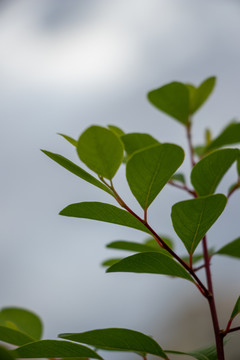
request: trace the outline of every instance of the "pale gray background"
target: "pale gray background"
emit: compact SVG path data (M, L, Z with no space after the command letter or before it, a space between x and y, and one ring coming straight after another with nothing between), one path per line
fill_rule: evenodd
M1 306L15 305L31 309L41 316L45 325L45 337L54 337L61 332L81 331L104 327L128 327L153 335L165 347L186 350L212 342L212 330L208 320L208 308L196 290L186 281L148 275L122 274L106 274L100 264L104 258L118 254L104 248L105 243L118 239L143 240L145 235L136 231L106 224L60 217L57 212L70 203L87 200L112 201L108 195L75 177L43 155L39 149L43 148L58 153L77 161L74 149L55 133L60 132L77 138L84 129L92 124L112 124L120 126L127 132L138 131L151 133L161 141L176 142L186 148L186 141L183 127L151 106L146 99L146 92L173 80L199 83L208 76L216 75L218 79L216 90L206 106L196 115L193 133L195 144L202 141L204 127L209 126L215 136L232 118L239 118L240 10L239 1L201 0L84 0L7 0L0 2L0 38L1 194L1 241L0 266ZM223 326L239 293L239 265L237 261L220 258L213 261L215 287ZM151 207L150 222L159 232L172 235L176 239L179 252L184 250L173 231L170 219L170 210L173 203L186 198L185 194L168 187L161 194ZM240 193L231 199L222 219L210 232L209 242L217 247L239 236L239 205ZM128 192L123 167L116 179L117 187L137 212L139 207ZM235 180L236 172L233 168L219 189L225 193L229 183ZM109 354L105 359L138 359L137 355ZM188 156L182 170L189 171ZM237 359L240 349L236 349L231 359Z

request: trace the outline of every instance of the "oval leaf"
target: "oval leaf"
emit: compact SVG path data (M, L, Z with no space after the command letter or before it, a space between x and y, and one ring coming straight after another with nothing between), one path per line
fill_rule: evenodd
M142 273L161 274L179 277L192 281L193 281L191 277L184 268L180 265L168 255L158 252L145 252L143 253L139 253L128 257L120 261L107 269L107 272L125 272Z
M0 341L3 341L10 344L15 345L21 346L22 345L33 342L35 339L24 333L20 331L6 326L1 326L0 324ZM9 322L7 325L10 326L14 327L14 323Z
M148 93L148 100L156 107L160 110L182 123L187 125L189 121L190 108L189 99L189 91L187 87L183 84L179 82L172 82Z
M144 355L147 354L151 354L159 356L167 360L167 357L157 342L150 337L143 334L139 332L127 329L117 328L109 328L107 329L102 329L84 332L83 333L61 334L60 333L59 337L69 340L82 343L93 346L98 349L120 351L136 352Z
M151 135L143 133L130 133L121 137L122 142L123 141L126 153L130 156L130 155L139 150L146 148L150 146L159 144L159 142L154 138Z
M97 179L83 169L64 157L55 153L50 152L45 150L41 150L43 153L47 155L47 156L72 173L76 175L82 179L103 190L113 196L113 194L109 188L102 183Z
M240 237L231 242L226 245L219 250L218 250L216 254L225 255L237 258L240 258Z
M212 195L184 201L177 203L172 207L172 211L171 215L173 226L177 234L184 244L189 254L193 254L194 251L199 243L206 233L216 221L224 209L228 198L221 194L215 194L217 195Z
M123 158L123 152L124 150L122 142L116 134L110 130L103 127L94 125L85 130L80 137L78 141L77 148L77 152L79 157L87 166L89 168L100 176L110 180L113 178L122 162Z
M182 163L184 158L184 152L181 147L173 144L159 144L137 152L132 155L128 161L126 167L126 175L129 186L133 194L143 209L147 209L178 168Z
M203 104L208 98L212 92L214 88L216 80L216 78L214 77L210 77L201 83L199 87L194 87L196 86L186 84L189 90L190 100L190 110L191 114L195 113Z
M238 122L233 122L230 124L207 146L206 151L211 151L215 149L220 148L224 146L229 145L240 143L240 123Z
M208 155L198 162L194 167L191 173L191 180L192 184L197 192L200 196L214 193L219 183L224 175L230 167L237 159L239 157L240 151L237 149L222 149L214 152Z
M145 225L138 220L132 215L126 211L119 208L115 206L109 204L98 202L84 202L72 204L63 209L59 214L62 215L72 217L83 218L101 221L115 224L133 228L147 233L151 233L145 226Z
M231 319L235 318L240 312L240 295L237 300L231 315Z
M11 307L3 308L0 313L0 325L9 327L15 330L18 330L26 335L27 335L33 339L38 340L41 338L43 329L42 323L39 317L31 311L19 308Z
M123 130L118 127L114 125L110 125L110 123L107 127L118 136L120 137L125 134Z
M82 345L73 343L67 341L55 340L43 340L35 342L22 346L11 352L14 356L22 358L62 358L64 357L69 358L84 357L96 359L102 359L96 352Z

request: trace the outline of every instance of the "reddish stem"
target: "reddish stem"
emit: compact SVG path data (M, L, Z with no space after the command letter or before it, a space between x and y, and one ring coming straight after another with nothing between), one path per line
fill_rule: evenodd
M180 189L184 190L193 196L196 197L197 195L195 191L190 189L185 185L182 185L172 181L171 179L168 183L169 184Z

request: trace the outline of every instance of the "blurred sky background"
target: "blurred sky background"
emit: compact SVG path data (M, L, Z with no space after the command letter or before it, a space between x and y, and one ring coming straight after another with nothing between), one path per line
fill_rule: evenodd
M53 337L62 332L76 332L105 327L125 327L151 334L165 348L191 349L210 344L212 340L212 328L209 322L207 304L187 281L152 275L118 274L106 274L100 264L107 257L122 255L104 248L105 243L118 239L143 240L145 234L117 226L59 216L58 212L70 203L91 200L112 202L109 196L66 171L40 152L41 148L62 154L74 161L78 161L73 147L55 133L64 133L77 138L84 129L92 124L120 126L126 132L149 132L161 141L175 142L186 148L186 139L183 127L151 106L146 99L146 92L174 80L198 84L209 76L216 75L218 79L215 93L194 118L193 139L196 144L203 141L203 131L206 126L211 128L214 136L233 118L239 119L240 9L240 1L229 0L6 0L0 3L0 44L1 188L1 239L0 268L1 306L21 306L33 310L42 317L45 327L45 337ZM214 281L222 327L229 316L240 289L239 264L235 261L220 257L213 260ZM166 186L150 209L150 222L160 232L176 239L178 253L184 251L172 228L170 214L172 204L187 197L178 190ZM239 191L231 200L221 219L210 231L209 243L217 248L239 236ZM123 166L116 178L116 186L134 209L139 212L138 206L127 189ZM218 189L224 192L237 176L233 168ZM108 353L105 359L138 359L136 355ZM239 344L235 340L238 350L229 350L229 359L239 359ZM187 155L182 170L189 171L189 159Z

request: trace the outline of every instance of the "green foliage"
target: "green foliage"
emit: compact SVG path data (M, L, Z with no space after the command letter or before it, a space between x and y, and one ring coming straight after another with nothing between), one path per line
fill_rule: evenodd
M104 178L111 180L116 173L123 159L123 153L124 149L121 141L117 135L112 131L100 126L92 126L85 130L79 138L77 146L77 152L80 159L86 164L88 168Z
M133 153L137 151L148 147L151 146L159 144L159 142L154 138L151 135L143 133L130 133L122 136L121 139L123 142L125 149L126 152L128 156L132 155Z
M186 84L187 87L189 91L190 114L192 114L196 112L203 104L208 98L212 92L214 88L216 80L216 78L214 77L210 77L201 83L199 87L195 87L194 85L190 84Z
M172 207L172 211L171 215L173 226L176 232L184 244L189 254L193 254L194 251L199 243L206 233L211 227L215 222L221 214L225 207L227 200L225 196L221 194L215 194L217 195L212 195L184 201L177 203Z
M5 347L0 346L0 359L3 360L14 360L15 358L12 354L11 352L4 348Z
M59 133L57 134L61 136L71 144L76 147L77 145L77 140L76 140L71 137L70 136Z
M237 258L240 258L240 237L231 242L226 245L219 250L218 250L216 254L225 255Z
M138 353L142 355L151 354L156 355L162 358L167 359L167 357L160 346L150 337L143 334L139 332L127 329L117 328L109 328L107 329L100 329L81 333L65 334L60 334L59 337L69 340L93 346L98 349L108 350L123 351L133 352Z
M126 175L129 186L133 194L143 209L147 209L178 168L182 164L184 157L184 152L179 146L171 144L162 144L158 145L155 145L133 154L128 161L126 167Z
M231 315L231 319L235 318L240 312L240 295L237 300Z
M165 352L179 355L187 355L192 357L198 360L218 360L217 354L216 347L217 346L213 345L212 346L194 351L190 352L169 351L167 351Z
M222 147L228 145L236 144L240 143L240 123L238 122L232 122L213 140L212 140L206 148L207 153L208 152Z
M124 131L118 127L114 125L108 125L108 127L107 125L108 129L115 133L117 136L122 137L120 136L124 135Z

